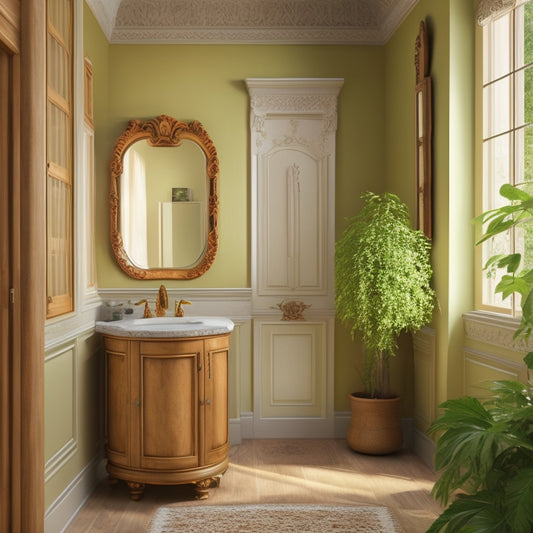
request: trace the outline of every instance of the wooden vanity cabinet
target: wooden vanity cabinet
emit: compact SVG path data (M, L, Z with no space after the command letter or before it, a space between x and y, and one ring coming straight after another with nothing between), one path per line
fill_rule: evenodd
M129 483L131 499L138 499L142 496L145 484L194 484L199 498L207 498L209 488L217 486L228 464L229 431L228 426L228 361L229 335L173 339L155 338L127 338L104 335L106 365L107 457L107 470L113 478L122 479Z

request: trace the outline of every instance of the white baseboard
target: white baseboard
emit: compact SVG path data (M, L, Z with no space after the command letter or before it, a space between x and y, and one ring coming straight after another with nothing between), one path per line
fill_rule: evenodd
M93 491L96 486L105 476L105 460L101 457L96 457L89 463L85 467L72 481L63 492L50 506L45 513L44 528L45 533L56 533L64 531L81 507L86 501Z
M230 446L235 445L241 444L242 440L241 427L241 422L239 418L235 419L229 419L229 442Z
M344 411L342 412L335 412L334 429L334 438L346 438L350 422L351 416L350 411Z
M429 468L434 471L435 470L434 459L436 448L435 442L424 433L419 430L416 427L413 431L413 451L422 461Z
M241 424L241 435L243 439L251 439L254 437L253 428L253 412L242 412L240 420Z

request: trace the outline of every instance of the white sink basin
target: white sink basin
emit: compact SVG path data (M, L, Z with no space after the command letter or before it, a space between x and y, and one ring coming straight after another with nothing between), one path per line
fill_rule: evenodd
M223 317L162 317L129 319L125 319L118 321L107 322L101 321L96 322L96 331L108 335L123 337L163 337L167 338L180 337L192 337L225 334L230 332L234 329L234 324L230 319Z

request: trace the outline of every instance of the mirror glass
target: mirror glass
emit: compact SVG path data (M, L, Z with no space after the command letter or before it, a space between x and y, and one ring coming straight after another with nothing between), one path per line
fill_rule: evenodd
M128 275L138 279L191 279L204 273L212 263L217 247L217 193L218 161L214 145L199 122L186 124L164 115L144 122L132 121L116 143L111 169L111 241L117 262Z

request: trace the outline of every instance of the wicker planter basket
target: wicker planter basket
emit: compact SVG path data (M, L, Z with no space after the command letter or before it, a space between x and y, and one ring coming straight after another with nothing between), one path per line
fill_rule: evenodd
M397 397L389 399L378 399L359 397L350 393L351 411L351 420L347 436L348 445L356 452L375 455L383 455L393 453L401 449L403 440L399 411L401 398Z

